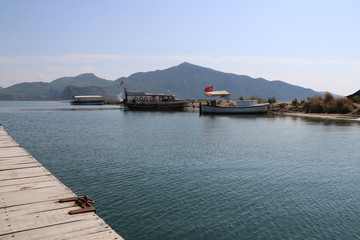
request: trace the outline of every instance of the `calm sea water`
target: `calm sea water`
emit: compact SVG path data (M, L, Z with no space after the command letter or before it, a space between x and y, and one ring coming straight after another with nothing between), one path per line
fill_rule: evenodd
M97 213L125 239L324 239L360 239L360 122L327 121L293 117L248 116L200 116L193 111L172 113L152 112L124 112L116 106L72 106L67 102L0 102L0 121L11 136L58 178L78 195L87 194L96 201Z

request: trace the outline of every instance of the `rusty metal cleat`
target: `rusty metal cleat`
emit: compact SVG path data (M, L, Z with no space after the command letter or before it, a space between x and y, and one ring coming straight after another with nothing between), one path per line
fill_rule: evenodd
M62 199L59 200L60 203L67 202L75 201L75 203L79 205L81 208L81 209L70 211L69 212L70 215L75 214L89 212L96 212L95 208L90 204L93 204L95 201L92 199L88 198L87 194L83 196L74 197Z

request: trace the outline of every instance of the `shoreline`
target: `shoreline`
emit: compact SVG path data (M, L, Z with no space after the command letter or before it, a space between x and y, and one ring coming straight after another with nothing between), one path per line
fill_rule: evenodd
M270 104L270 108L267 114L270 115L280 115L294 117L294 116L299 117L303 117L314 118L334 120L353 121L360 121L360 114L348 113L349 114L323 113L309 113L293 111L291 108L292 106L291 102L287 101L283 101ZM71 101L69 100L0 100L5 102L10 101L58 101L56 102L65 101ZM189 101L189 105L185 108L189 111L199 110L199 103L195 101L195 107L191 106ZM122 105L112 102L114 101L109 101L106 105ZM358 106L357 108L360 109L360 104L354 104Z
M293 109L294 107L291 102L278 102L270 105L270 110L269 108L268 114L280 115L293 116L303 117L316 118L322 119L337 120L356 121L360 121L360 115L356 113L354 111L350 113L345 114L335 113L307 113L300 111L294 111ZM358 104L354 104L356 105L358 110L360 107Z
M360 116L353 116L341 114L326 114L308 113L295 113L285 112L283 113L272 113L270 114L279 115L292 116L301 117L318 118L322 119L337 120L356 121L360 121Z

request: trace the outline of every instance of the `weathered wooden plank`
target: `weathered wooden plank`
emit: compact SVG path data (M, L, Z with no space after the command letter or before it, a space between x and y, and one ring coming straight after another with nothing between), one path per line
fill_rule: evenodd
M119 240L122 239L120 236L111 229L107 227L106 223L101 219L95 219L91 218L76 222L65 223L57 225L52 226L48 226L44 228L31 229L31 230L6 235L1 239L26 239L30 240L35 239L45 239L43 240L52 239L84 239L88 240L99 239L106 239L110 240L115 239Z
M73 208L59 209L37 213L29 214L16 217L9 217L4 221L0 223L0 235L11 232L16 232L23 231L29 229L34 229L43 227L48 226L57 225L70 222L75 222L84 220L88 219L92 217L96 217L96 214L92 213L77 214L71 215L68 214L69 210L74 210L80 207L73 206Z
M0 139L0 149L4 148L15 147L19 147L19 145L15 142L11 141L7 141L4 139Z
M31 182L20 184L13 185L7 186L0 186L0 194L3 193L21 191L26 190L43 188L50 187L54 187L58 185L59 184L50 179L48 181L36 182Z
M94 213L87 213L72 215L67 214L69 211L81 208L73 202L60 203L59 199L71 197L76 195L58 180L25 150L18 146L4 130L0 125L0 239L95 239L123 239L100 218Z
M0 208L0 221L4 220L8 218L13 218L25 215L44 212L49 211L51 211L62 208L74 208L74 207L78 208L78 206L76 206L74 202L69 202L58 204L60 202L56 201L49 201L45 202L39 202L23 205L19 205L11 207L4 208Z
M5 155L4 153L2 156L0 152L0 160L4 159L5 158L16 158L20 157L29 156L28 154L22 154L18 153L10 154L12 153Z
M0 165L5 164L14 164L28 162L39 162L37 161L33 158L29 156L23 156L21 157L15 157L17 158L11 157L5 157L0 159L1 164Z
M30 183L34 183L48 181L52 181L55 179L51 178L51 175L44 175L42 176L38 176L26 178L16 179L12 179L4 180L0 181L0 187L18 185Z
M18 205L22 205L36 202L55 201L63 198L72 197L73 195L72 191L64 186L53 186L49 187L35 189L24 189L21 191L7 192L1 194L1 198L4 198L3 207L9 207Z
M31 163L14 164L1 164L0 167L0 171L10 170L17 169L32 168L36 167L40 167L43 166L39 163L33 162L29 162Z
M0 158L11 157L28 156L29 156L29 152L28 154L26 151L19 147L12 147L10 148L1 148L0 154Z
M9 147L5 147L1 148L1 151L0 156L7 153L8 151L8 153L19 152L24 153L28 155L30 154L23 148L18 145L19 146ZM13 143L11 140L9 143L8 141L8 144ZM3 142L2 140L2 144L5 144L4 140Z
M89 233L91 232L89 232L85 235L77 237L76 239L79 240L86 240L90 239L95 240L100 240L104 239L104 236L108 239L110 240L111 239L115 240L120 239L116 232L112 230L108 230L105 232L98 232L90 234ZM72 238L67 238L70 239Z
M0 181L8 179L13 179L26 178L40 176L52 174L42 167L36 167L34 168L30 168L16 169L5 171L0 171ZM1 161L0 163L1 165Z

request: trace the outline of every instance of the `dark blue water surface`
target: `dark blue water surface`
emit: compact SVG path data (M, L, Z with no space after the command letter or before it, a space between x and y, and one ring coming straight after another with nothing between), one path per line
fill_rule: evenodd
M0 102L0 121L11 136L60 180L79 195L87 194L96 201L95 206L99 215L124 238L131 239L360 239L360 122L314 120L310 118L258 116L201 116L192 111L172 113L156 112L125 112L116 106L72 106L67 102Z

